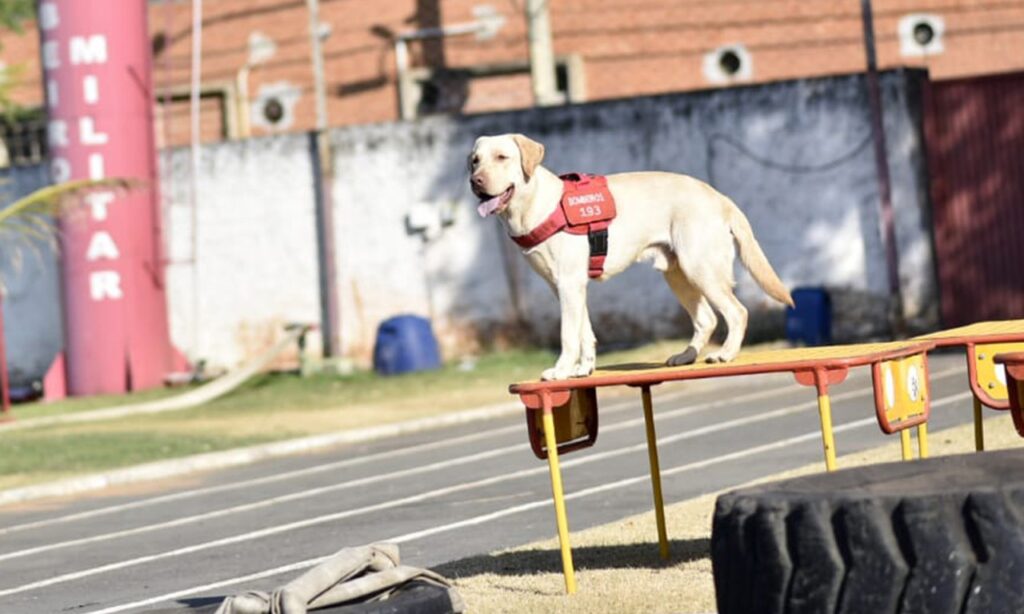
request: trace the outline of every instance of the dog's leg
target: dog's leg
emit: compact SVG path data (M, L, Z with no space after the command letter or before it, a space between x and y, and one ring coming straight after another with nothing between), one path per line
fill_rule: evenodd
M666 281L681 304L690 316L694 331L689 346L682 352L672 356L665 362L669 366L680 366L694 363L700 352L707 343L717 324L717 317L710 305L700 292L689 282L677 264L673 263L663 274Z
M721 314L728 328L727 336L722 348L706 357L706 362L726 362L732 360L739 352L745 333L747 321L747 310L733 294L733 267L735 252L732 233L722 221L697 226L690 224L677 224L672 231L672 247L683 275L711 306Z
M747 310L735 296L729 283L708 283L702 290L708 300L722 315L728 326L727 337L721 349L708 355L706 361L710 363L731 361L738 354L744 338L747 324L748 314Z
M575 376L580 363L583 343L584 319L586 315L586 277L581 282L575 280L558 283L557 290L561 311L561 353L554 367L543 371L541 378L545 380L564 379Z
M592 325L589 314L589 310L584 300L581 339L581 345L580 358L575 370L573 376L578 377L584 377L590 375L594 370L596 363L596 337L593 331Z

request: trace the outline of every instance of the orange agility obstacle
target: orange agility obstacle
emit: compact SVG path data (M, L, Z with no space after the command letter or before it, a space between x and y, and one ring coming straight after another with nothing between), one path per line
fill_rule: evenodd
M1010 410L1010 398L1005 367L995 361L996 355L1024 351L1024 320L1009 320L977 323L918 337L914 340L934 343L936 347L965 346L969 385L973 393L975 438L976 451L984 450L984 436L982 420L982 405L997 410Z
M926 423L930 413L927 352L936 345L932 341L914 340L901 342L743 352L733 362L672 367L625 365L600 369L587 377L566 380L521 382L510 387L510 392L520 396L526 408L529 435L534 453L548 461L567 593L574 593L576 588L559 460L559 455L594 444L597 434L597 388L623 385L641 388L660 550L663 558L669 558L650 388L664 382L755 374L791 372L799 384L816 387L826 469L830 471L836 468L829 386L844 381L852 367L871 366L876 414L880 428L885 433L900 433L903 459L911 458L910 427L917 427L920 457L927 457L927 438Z

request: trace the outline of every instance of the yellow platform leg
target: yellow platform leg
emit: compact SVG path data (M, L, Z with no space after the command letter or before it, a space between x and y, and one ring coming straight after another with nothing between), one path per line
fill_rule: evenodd
M913 459L911 440L911 435L909 430L906 428L900 431L901 450L902 454L902 460L906 461Z
M923 459L929 456L927 433L927 423L921 423L917 428L917 437L918 441L919 457Z
M827 471L834 471L836 468L836 461L833 432L832 424L830 399L828 395L819 393L818 400L818 404L821 426L822 440Z
M642 396L650 465L651 479L653 491L657 527L661 559L668 560L670 556L665 517L660 475L660 468L657 449L657 444L654 421L652 400L649 386L642 386Z
M984 451L984 437L982 411L982 405L979 399L975 395L973 398L974 420L975 441L976 451Z
M555 510L566 590L568 594L573 594L577 591L572 557L563 489L561 478L559 461L551 401L549 396L544 395L543 408L543 423Z

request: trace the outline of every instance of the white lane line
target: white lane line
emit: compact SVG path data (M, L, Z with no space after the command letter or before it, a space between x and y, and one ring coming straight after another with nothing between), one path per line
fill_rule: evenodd
M454 446L521 430L523 426L509 426L466 435L442 441L428 443L324 464L234 483L189 490L61 516L4 527L0 527L0 535L65 523L207 495L247 488L373 462L384 459L392 460L397 457ZM780 386L724 400L710 402L692 406L689 410L698 411L791 393L793 386ZM603 414L616 413L636 406L636 400L618 400L601 409ZM654 395L659 404L674 401L694 393L686 389ZM963 371L959 368L950 368L931 375L934 380ZM659 419L668 418L667 414L659 412ZM709 392L703 390L695 393L704 395ZM612 429L605 426L605 432Z
M523 425L517 424L439 441L337 461L234 483L189 490L67 515L0 528L0 535L79 520L212 494L247 488L266 484L384 460L393 460L397 457L449 447L523 430ZM732 399L731 403L735 403L781 395L792 392L792 385L760 391ZM603 414L619 412L637 405L637 400L630 399L616 402L601 410ZM731 404L723 401L713 401L690 407L693 412ZM655 396L659 402L668 402L687 395L687 390Z
M350 517L421 502L442 496L526 477L548 471L546 465L531 469L522 470L433 490L399 499L262 529L151 555L144 556L61 575L0 591L0 596L20 593L168 558L175 557L318 525ZM736 419L658 439L659 446L699 437L715 432L743 426L795 413L816 405L816 401L783 408L774 411ZM640 444L569 460L561 465L566 469L636 452L646 451L646 442ZM952 402L960 399L950 398L945 401ZM966 398L969 392L957 396ZM847 397L854 396L859 393L850 393ZM864 419L869 423L875 419Z
M523 430L522 424L518 424L469 434L440 441L436 441L332 462L233 483L188 490L51 518L4 527L0 527L0 535L84 519L202 496L246 488L370 463L385 459L392 460L398 457L450 447ZM611 404L607 409L601 408L605 413L622 411L637 403L632 400ZM682 392L665 396L672 398L682 396Z
M94 611L89 614L114 614L187 596L193 596L213 589L261 579L313 566L329 557L324 556L310 559L250 574L177 591L138 601ZM410 533L379 541L398 543L407 543L440 533L487 522L503 517L528 511L541 507L552 505L552 498L527 503L421 531ZM814 431L797 436L732 453L663 470L662 476L673 475L743 458L820 438L820 431ZM573 500L650 480L649 473L586 489L566 495L566 500ZM876 423L875 418L868 418L835 427L834 432L842 432Z
M354 466L362 465L378 461L461 444L521 430L521 424L462 436L442 441L430 442L409 447L341 460L296 470L289 471L238 482L183 491L76 513L0 528L0 535L58 524L187 499L205 495L226 492Z
M185 516L162 522L93 536L58 542L7 553L0 554L0 561L4 561L63 548L78 546L160 530L188 525L238 513L242 513L322 495L327 493L379 483L385 480L402 478L477 462L514 451L522 452L523 444L490 450L475 454L384 474L366 477L328 486L308 489L236 506L218 509L190 516Z
M4 561L65 548L84 545L166 529L179 527L230 515L297 501L347 489L449 468L476 462L504 454L522 452L523 443L515 445L384 474L371 476L331 485L303 490L258 501L177 518L167 521L38 546L0 554L0 561ZM781 394L781 390L765 390L727 400L722 400L688 408L683 408L662 413L658 417L660 423L692 414L742 402L761 399ZM643 417L619 421L601 430L606 433L634 427L643 422ZM816 402L807 402L800 405L783 408L783 415L815 406ZM836 402L867 395L861 390L834 397ZM767 419L776 415L769 413L758 419ZM719 425L731 425L741 421L730 421Z

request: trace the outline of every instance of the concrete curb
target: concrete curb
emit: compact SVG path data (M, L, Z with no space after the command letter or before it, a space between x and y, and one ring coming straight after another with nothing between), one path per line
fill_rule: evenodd
M523 405L515 401L403 422L336 432L270 443L155 462L53 482L0 491L0 507L42 498L74 495L118 485L124 485L253 463L261 460L402 435L508 415L521 410Z

